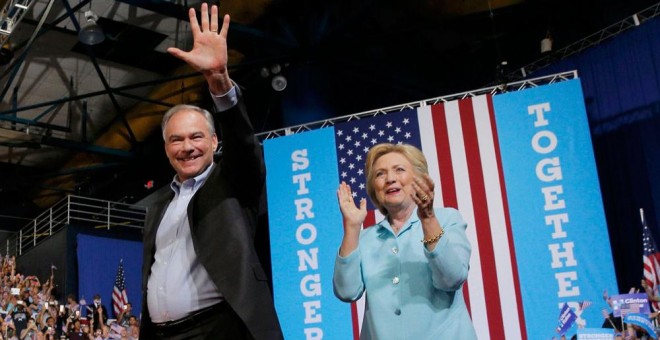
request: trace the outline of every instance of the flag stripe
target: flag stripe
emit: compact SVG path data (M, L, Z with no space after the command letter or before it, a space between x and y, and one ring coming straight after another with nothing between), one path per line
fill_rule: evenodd
M353 302L352 304L351 302L351 316L353 323L352 321L353 339L355 340L359 340L360 328L360 313L358 313L357 302Z
M463 286L464 300L471 316L479 339L526 338L523 311L513 245L513 238L508 211L493 111L492 96L485 95L476 97L403 111L344 124L336 124L336 138L341 180L349 181L357 199L365 196L363 175L359 172L369 147L379 142L408 143L419 146L426 156L429 173L435 184L434 193L434 207L453 207L459 209L467 224L466 235L473 247L467 282ZM355 335L355 324L361 330L364 301L358 301L352 308ZM373 225L384 217L370 204L364 226Z
M495 117L495 111L493 105L492 96L488 96L488 100L489 118L492 123L491 128L493 139L493 149L497 164L498 175L500 186L500 191L503 215L506 231L511 266L513 290L512 295L514 296L518 313L518 325L517 329L521 332L520 338L527 339L524 315L524 311L522 303L520 287L520 281L517 266L516 256L513 239L513 234L507 196L505 186L503 168Z
M521 302L516 291L517 279L514 275L513 245L511 239L510 229L505 216L501 165L498 161L496 149L496 134L493 128L494 121L491 96L484 95L475 97L472 100L479 151L483 175L485 199L487 203L488 217L490 226L489 233L493 250L494 268L496 272L500 306L505 335L506 339L514 339L523 337L520 330L520 317L522 310L516 302ZM489 323L495 321L489 318Z
M490 232L491 228L486 197L484 179L476 129L472 98L459 100L459 107L461 122L463 129L464 142L472 200L475 217L475 224L482 266L483 280L490 283L484 286L484 292L488 299L486 309L488 316L491 339L504 339L500 294L498 284L498 277L494 260L493 240Z
M417 112L421 146L427 161L429 175L432 179L435 186L434 191L434 207L444 207L444 200L442 191L440 185L442 179L438 163L438 153L434 138L434 126L431 117L431 106L426 106L418 108Z
M486 297L484 293L485 283L483 279L480 250L477 242L474 213L464 144L463 139L463 131L460 116L458 101L454 101L443 104L445 117L448 148L451 158L447 160L440 159L441 163L446 160L447 164L441 164L440 168L443 175L443 191L445 185L453 186L454 190L451 195L455 197L456 206L461 212L468 226L466 233L469 240L472 245L472 255L470 261L470 270L468 276L468 289L473 323L478 326L476 330L478 339L489 339L489 326L486 308ZM453 181L445 181L443 172L445 168L450 169L453 174Z
M456 187L454 184L454 171L452 167L451 152L449 145L449 134L447 130L447 123L444 104L439 104L431 106L431 122L426 121L426 119L419 119L420 133L428 131L426 127L432 126L434 139L433 148L434 152L428 152L424 143L425 138L422 138L422 144L425 155L431 155L437 164L439 180L435 186L440 186L440 190L435 191L442 194L442 201L438 202L441 206L459 208L456 199ZM472 315L472 305L470 302L470 287L468 281L463 286L463 296L469 313Z
M449 146L449 135L447 129L447 124L445 118L445 114L444 105L434 105L431 110L432 114L432 124L435 134L436 156L438 163L439 172L441 177L441 190L439 190L442 194L444 206L457 208L454 180L454 176L451 164L451 152ZM420 125L426 125L420 123Z

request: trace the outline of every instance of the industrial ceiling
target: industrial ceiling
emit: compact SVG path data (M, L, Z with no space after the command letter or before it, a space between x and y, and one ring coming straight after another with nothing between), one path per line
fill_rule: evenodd
M187 7L199 8L201 1L129 0L116 1L32 0L0 0L5 20L1 27L3 45L0 54L0 172L0 230L13 231L26 225L31 219L68 194L132 203L142 199L173 176L163 153L159 122L168 107L182 102L209 105L203 79L164 51L168 46L190 47ZM454 1L376 1L230 0L220 3L220 11L232 15L229 35L231 76L242 87L255 129L259 132L479 88L499 81L497 69L504 60L511 71L541 59L540 41L550 34L557 50L652 5L657 1L476 0ZM91 46L80 42L78 33L88 22L84 12L92 10L99 17L96 22L103 32L104 42ZM286 87L280 91L272 82L277 75L286 78Z

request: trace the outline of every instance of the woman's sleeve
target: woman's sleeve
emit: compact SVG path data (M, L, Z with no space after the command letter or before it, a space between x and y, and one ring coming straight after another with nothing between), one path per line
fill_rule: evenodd
M362 280L361 269L361 260L360 250L359 247L346 257L341 257L337 251L334 269L333 282L333 288L335 296L341 300L347 302L351 302L359 299L362 295L364 291L364 284Z
M454 291L460 289L463 283L467 280L471 250L471 246L468 240L465 232L467 225L457 210L452 208L446 208L442 209L436 209L436 215L445 233L438 242L434 250L430 252L425 248L425 253L427 257L432 274L433 283L436 288L448 291Z

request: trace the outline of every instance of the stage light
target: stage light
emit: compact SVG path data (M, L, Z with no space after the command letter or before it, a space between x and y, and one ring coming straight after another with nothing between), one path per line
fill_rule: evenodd
M286 88L287 84L287 80L284 76L280 75L274 76L271 82L271 85L274 90L279 92L284 90Z
M552 40L549 38L545 38L541 40L541 53L547 53L552 51Z
M92 10L87 10L89 11L85 11L84 15L86 19L86 23L81 26L79 34L79 41L84 44L89 45L97 45L105 40L105 35L100 27L97 23L98 17Z
M540 47L541 53L543 54L551 52L552 50L553 41L549 31L548 31L545 38L541 40Z

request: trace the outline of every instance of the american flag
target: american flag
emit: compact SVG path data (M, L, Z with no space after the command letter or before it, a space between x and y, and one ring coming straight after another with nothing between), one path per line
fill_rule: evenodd
M125 285L125 280L123 264L123 259L120 261L114 285L113 290L112 298L113 302L113 311L116 316L120 314L123 309L123 306L128 303L128 299L126 290Z
M640 313L641 309L641 307L639 303L625 303L618 307L622 316L624 316L631 313Z
M592 305L592 302L588 300L584 300L584 301L579 302L579 311L581 311Z
M371 146L381 143L403 144L401 143L412 144L421 149L416 111L411 109L394 114L377 116L370 119L362 119L336 124L335 133L340 181L343 181L350 185L356 202L363 198L367 199L368 210L377 209L367 197L366 188L366 176L364 170L366 155Z
M515 262L511 228L505 191L491 95L483 95L459 100L352 120L335 124L335 142L340 180L350 185L356 200L367 197L364 165L366 153L372 145L383 142L411 144L421 148L428 162L429 173L435 184L434 205L458 208L468 225L466 232L472 246L469 275L463 291L479 339L520 339L527 338L524 320L519 279ZM357 301L352 308L354 338L358 338L365 301ZM383 217L367 199L369 212L363 226L373 225Z
M657 250L657 248L652 235L642 215L643 239L643 276L647 286L654 295L658 295L658 286L660 283L660 255ZM653 301L652 306L655 311L660 310L660 306L657 301Z

